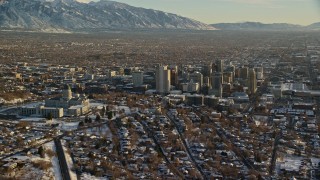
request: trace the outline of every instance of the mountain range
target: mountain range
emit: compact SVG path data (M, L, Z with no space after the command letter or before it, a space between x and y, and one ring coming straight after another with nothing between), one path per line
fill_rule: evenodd
M222 23L209 25L195 20L170 13L149 9L135 7L122 3L106 0L101 0L97 2L83 3L73 0L0 0L0 29L5 30L20 30L43 31L49 32L72 31L90 31L102 29L130 30L135 29L176 29L199 30L287 30L320 30L320 22L307 26L303 26L283 23L273 24L265 24L257 22L231 23Z
M76 30L105 28L110 29L180 29L203 30L214 30L212 26L194 20L170 13L149 9L139 8L127 5L127 4L104 0L101 0L97 2L83 3L78 2L75 0L0 0L0 27L10 29L26 29L43 31L52 30L65 30L72 31Z
M284 23L280 23L266 24L258 22L244 22L242 23L224 23L212 24L211 26L216 28L220 30L243 30L262 31L286 31L309 30L320 30L320 21L319 23L315 23L307 26L303 26L299 25Z

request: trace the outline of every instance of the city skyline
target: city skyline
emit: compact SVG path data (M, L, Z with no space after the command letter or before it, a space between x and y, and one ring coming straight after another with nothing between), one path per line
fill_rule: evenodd
M304 25L309 25L313 23L320 22L320 3L315 0L203 0L199 1L185 0L161 0L157 1L141 0L115 0L115 1L129 4L133 6L154 9L176 14L197 20L208 24L221 23L255 22L268 23L286 23ZM76 0L80 2L89 2L92 0Z

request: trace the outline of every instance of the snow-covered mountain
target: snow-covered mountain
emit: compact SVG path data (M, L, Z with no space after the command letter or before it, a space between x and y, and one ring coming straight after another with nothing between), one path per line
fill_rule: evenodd
M77 30L87 30L100 28L123 29L149 28L158 29L181 29L204 30L211 30L216 29L209 25L194 20L169 13L149 9L139 8L116 2L104 0L98 2L82 3L78 2L75 0L0 0L0 28L13 29L21 29L38 30L42 31L47 30L66 30L70 31Z

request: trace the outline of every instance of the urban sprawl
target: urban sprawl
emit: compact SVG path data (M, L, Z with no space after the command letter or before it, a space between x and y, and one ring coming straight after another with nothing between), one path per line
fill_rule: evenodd
M267 46L242 49L241 61L230 52L225 56L214 57L210 60L190 63L162 62L157 63L112 65L100 64L57 64L48 62L26 61L13 61L0 64L0 179L20 178L55 179L236 179L320 179L320 131L319 116L320 94L320 44L306 42L297 49ZM2 59L7 58L3 46L0 52Z

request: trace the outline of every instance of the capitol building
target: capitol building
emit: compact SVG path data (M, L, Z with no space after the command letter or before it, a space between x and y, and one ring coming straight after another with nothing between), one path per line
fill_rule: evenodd
M66 85L65 85L62 91L62 95L63 96L46 99L44 105L23 106L20 110L20 115L27 116L35 115L36 116L48 117L51 113L52 117L57 118L65 116L80 116L85 114L89 112L90 108L90 106L89 99L84 95L80 95L78 94L73 96L72 93L70 86Z

